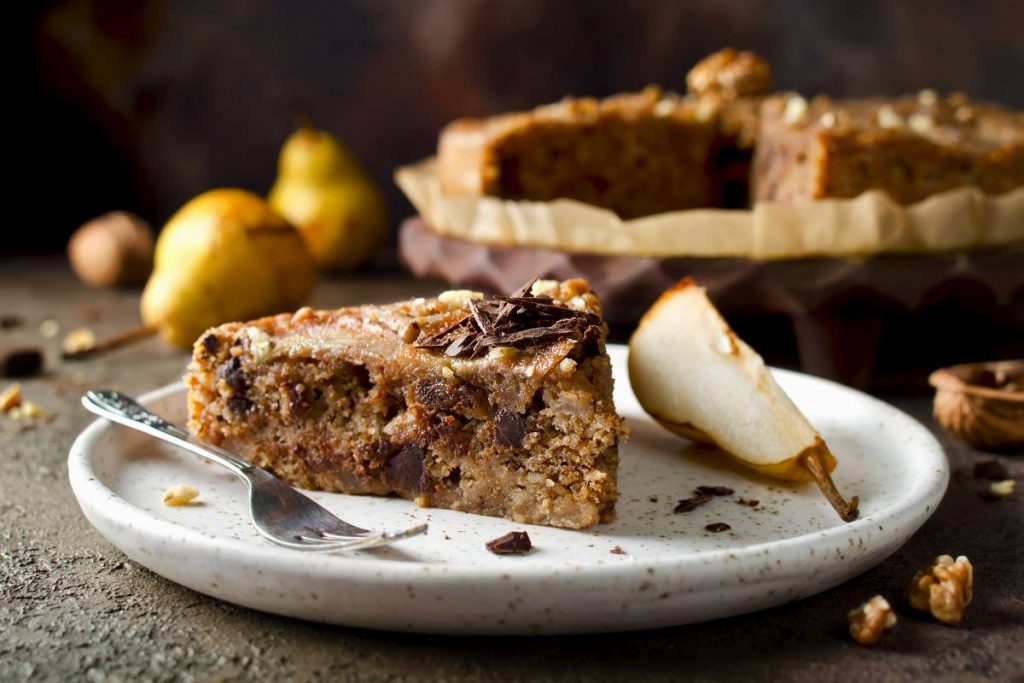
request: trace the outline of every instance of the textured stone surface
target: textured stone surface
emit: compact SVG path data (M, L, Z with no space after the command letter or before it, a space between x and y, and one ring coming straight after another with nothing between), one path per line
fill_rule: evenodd
M977 493L983 484L970 476L973 463L985 457L940 435L956 470L947 497L934 517L902 550L870 572L821 595L752 615L653 632L571 638L465 639L382 633L324 626L260 614L199 595L169 582L130 561L94 532L79 512L68 487L65 460L72 439L91 418L77 403L84 386L106 385L136 393L173 381L183 371L186 355L151 339L100 358L73 364L59 362L59 340L68 330L88 324L102 337L137 322L137 291L92 292L80 286L59 261L0 261L0 315L17 314L26 322L20 329L0 330L3 341L45 345L49 370L44 377L22 382L24 395L55 415L53 421L25 431L0 416L0 680L179 681L205 680L472 681L676 680L686 675L708 680L950 680L965 681L1020 680L1024 673L1024 596L1020 587L1024 553L1024 493L999 502L984 502ZM938 553L968 554L976 569L975 599L961 628L948 628L909 613L899 597L914 570ZM330 306L362 301L384 301L432 292L437 285L371 275L321 283L314 304ZM895 601L901 622L872 650L855 645L845 634L845 612L878 592ZM928 399L893 400L935 430ZM60 320L63 335L43 341L36 328L47 317ZM1020 478L1024 457L1002 457L1003 462Z

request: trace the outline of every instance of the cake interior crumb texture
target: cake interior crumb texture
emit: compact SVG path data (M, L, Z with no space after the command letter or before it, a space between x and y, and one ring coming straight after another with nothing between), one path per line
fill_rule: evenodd
M535 344L495 347L483 354L450 356L442 349L417 347L416 342L466 320L473 295L458 293L436 299L326 311L308 310L213 328L197 342L188 376L190 426L199 438L224 446L298 487L357 494L396 494L428 506L505 517L516 522L582 528L614 519L618 446L625 428L613 405L610 362L604 347L604 328L586 339L552 335ZM599 316L600 304L583 281L551 282L539 301Z

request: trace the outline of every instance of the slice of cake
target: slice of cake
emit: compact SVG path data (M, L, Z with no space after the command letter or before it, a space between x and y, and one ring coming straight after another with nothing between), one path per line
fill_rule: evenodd
M581 528L614 519L618 445L625 428L613 405L611 372L598 300L582 280L533 282L511 296L486 299L478 293L461 290L396 304L318 311L310 309L212 329L197 341L188 377L190 427L199 438L222 445L296 486L355 494L398 494L419 504L503 517L519 522Z
M711 166L711 151L717 136L717 104L663 93L653 86L639 93L620 95L603 100L571 98L527 112L506 114L484 119L460 119L447 126L439 136L438 173L442 191L449 196L489 196L540 201L568 198L611 209L624 219L674 210L716 205L719 192Z
M771 97L760 110L761 123L754 160L753 199L791 203L827 198L853 198L870 189L883 190L899 204L914 203L936 193L963 186L975 186L988 194L999 194L1024 185L1024 115L995 105L972 102L959 93L942 98L927 89L916 96L840 101L818 96L809 102L798 95Z

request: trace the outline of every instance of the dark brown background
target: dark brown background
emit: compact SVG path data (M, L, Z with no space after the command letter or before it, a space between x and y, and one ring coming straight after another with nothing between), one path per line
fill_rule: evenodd
M292 112L298 105L308 110L319 125L341 135L387 191L394 224L410 210L389 179L394 167L432 153L439 127L456 116L528 107L572 93L602 95L655 83L681 90L686 69L703 55L724 45L752 48L771 58L779 87L841 95L900 92L931 86L943 91L958 90L1024 108L1023 3L1013 0L902 2L693 1L391 0L355 2L120 2L75 0L24 6L15 20L15 126L9 130L9 160L16 168L17 229L7 229L0 253L62 249L68 234L82 221L110 208L132 208L158 225L189 197L214 186L241 186L264 193L272 182L279 145L292 128Z

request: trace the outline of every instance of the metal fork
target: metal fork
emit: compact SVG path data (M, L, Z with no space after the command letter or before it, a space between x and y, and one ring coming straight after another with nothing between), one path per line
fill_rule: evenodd
M187 432L149 411L128 396L114 390L99 389L88 391L81 400L85 408L98 415L190 451L208 461L220 465L245 481L249 492L249 508L253 523L261 535L275 544L297 550L323 552L363 549L386 544L426 532L427 525L423 524L396 531L370 531L345 522L309 498L262 469L240 459L223 449L195 438Z

